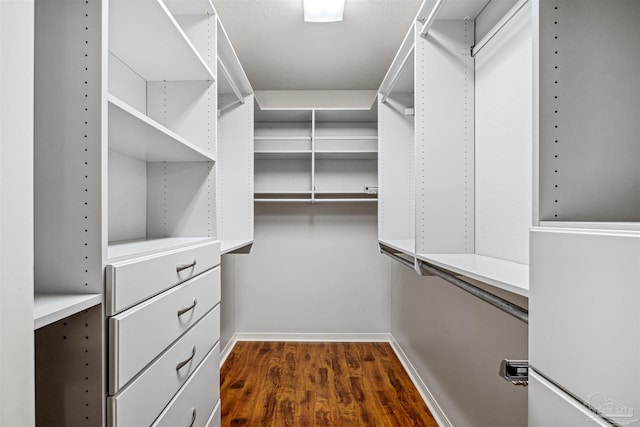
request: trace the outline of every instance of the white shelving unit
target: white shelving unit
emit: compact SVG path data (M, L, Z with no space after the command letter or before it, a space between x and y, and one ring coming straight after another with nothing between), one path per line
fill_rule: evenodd
M37 0L35 58L35 297L37 422L44 425L114 425L120 415L107 403L121 398L125 383L105 394L105 380L111 381L124 350L106 338L124 330L115 330L116 314L121 318L154 305L140 301L182 297L189 301L191 288L219 294L219 239L225 239L224 251L240 249L253 241L253 139L253 91L209 0L184 1L168 0L49 1ZM209 331L212 349L219 336L214 328ZM208 321L218 324L211 308ZM172 338L179 347L185 335ZM149 365L139 375L151 376ZM206 387L218 387L206 379ZM208 303L212 308L217 302L213 298Z
M218 171L219 216L218 220L222 254L246 250L253 241L254 206L253 202L254 182L253 178L254 162L254 120L254 98L253 91L234 50L219 20L218 21L218 60L217 64L218 86L218 153L220 165Z
M255 155L255 202L306 202L313 203L332 202L377 202L377 123L376 109L334 109L304 108L292 110L278 109L256 109Z
M523 13L499 29L481 51L472 56L472 48L475 44L475 22L488 1L445 3L425 38L421 33L423 22L419 19L409 31L380 88L379 104L380 161L379 242L407 256L414 262L422 260L451 271L521 295L528 295L528 231L532 223L532 197L531 59L530 14ZM426 1L417 18L425 18L430 14L436 2Z

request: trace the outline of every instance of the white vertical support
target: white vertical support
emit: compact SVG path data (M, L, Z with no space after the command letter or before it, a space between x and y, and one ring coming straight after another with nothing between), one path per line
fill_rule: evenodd
M415 43L415 73L416 203L416 250L420 253L474 253L474 68L470 50L474 40L474 22L467 20L438 20L432 26L426 38L416 34Z
M22 426L35 425L34 408L33 279L33 130L34 0L0 1L0 207L0 312L0 426Z
M312 153L311 166L311 202L315 204L315 193L316 189L315 178L315 160L316 156L315 149L315 141L316 119L316 110L312 108L311 115L311 149Z

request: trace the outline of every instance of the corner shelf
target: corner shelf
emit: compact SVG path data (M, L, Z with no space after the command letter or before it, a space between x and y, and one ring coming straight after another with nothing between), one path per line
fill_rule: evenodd
M139 75L147 81L182 81L215 80L214 75L165 5L160 0L111 0L109 4L109 50L116 56L131 67Z
M109 109L109 148L126 155L150 162L171 161L216 161L215 157L145 115L110 93L108 97Z
M496 258L473 254L416 254L417 258L424 261L450 271L510 292L527 297L529 296L529 266L524 264L517 263Z
M63 319L82 311L102 303L102 294L45 294L37 293L34 297L34 330L38 329Z

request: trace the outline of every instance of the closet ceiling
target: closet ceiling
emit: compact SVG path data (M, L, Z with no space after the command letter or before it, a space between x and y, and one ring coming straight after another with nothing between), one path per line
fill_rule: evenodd
M212 0L216 9L252 85L255 90L374 90L378 88L396 52L418 11L422 0L346 0L343 21L335 23L304 23L302 0Z

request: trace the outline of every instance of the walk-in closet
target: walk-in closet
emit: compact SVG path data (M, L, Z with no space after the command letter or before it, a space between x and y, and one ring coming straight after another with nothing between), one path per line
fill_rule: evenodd
M637 424L640 405L640 111L640 0L0 0L0 427L230 427L234 426L617 427Z

